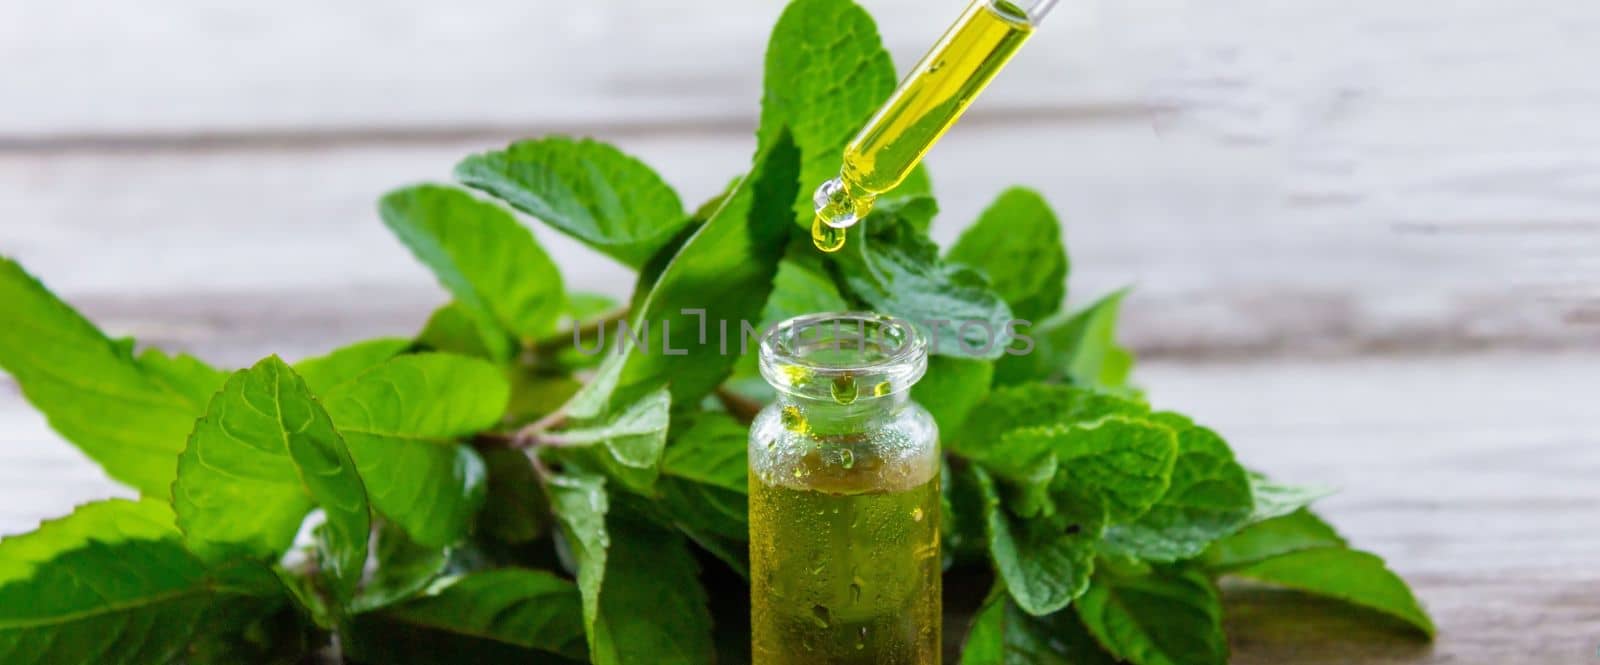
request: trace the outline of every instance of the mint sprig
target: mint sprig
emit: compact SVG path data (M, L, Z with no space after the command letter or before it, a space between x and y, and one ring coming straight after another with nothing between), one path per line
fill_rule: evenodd
M1428 638L1434 626L1416 596L1376 555L1353 548L1307 507L1327 490L1276 482L1246 469L1219 430L1147 402L1129 379L1135 358L1116 338L1122 290L1064 308L1070 264L1058 216L1036 191L1005 190L944 254L926 233L939 207L925 169L883 199L843 254L821 257L807 243L810 189L837 170L843 145L894 86L895 75L869 15L848 0L795 0L778 21L767 54L761 118L749 171L693 212L650 166L595 139L537 138L466 157L454 171L461 185L411 185L384 196L378 216L442 285L439 307L413 337L364 340L291 365L273 356L236 372L109 337L11 260L0 258L0 363L61 436L144 499L93 502L28 534L0 539L0 660L8 663L291 662L316 649L361 662L747 663L747 422L771 394L759 379L739 322L763 325L813 311L865 307L913 319L940 340L914 396L935 415L945 450L943 543L950 572L991 591L984 598L951 596L949 606L978 608L970 622L950 621L943 629L966 644L956 663L1210 665L1228 658L1223 622L1230 577L1337 599ZM634 294L623 303L566 290L558 267L524 223L530 217L639 271ZM959 319L989 323L989 335L928 320ZM618 343L618 323L650 336ZM1039 319L1012 332L1010 318Z

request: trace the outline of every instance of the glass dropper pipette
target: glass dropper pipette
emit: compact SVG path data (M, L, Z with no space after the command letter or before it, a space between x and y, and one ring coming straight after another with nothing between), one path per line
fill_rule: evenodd
M1008 0L975 0L910 72L862 130L846 146L840 176L824 183L815 192L816 217L813 223L813 240L820 250L832 252L843 247L847 230L866 216L878 196L897 187L1019 49L1057 0L1015 2Z

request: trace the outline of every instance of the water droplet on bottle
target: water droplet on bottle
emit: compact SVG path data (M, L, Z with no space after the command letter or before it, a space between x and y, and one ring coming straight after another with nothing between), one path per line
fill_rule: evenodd
M842 468L847 470L853 468L855 461L854 455L852 450L848 448L842 448L839 452L839 463Z
M911 515L914 521L919 523L924 517L924 511L919 506L913 510Z
M857 383L851 373L845 373L832 380L830 391L835 402L842 405L848 405L854 402L858 395Z
M812 617L817 626L825 629L830 627L831 621L831 612L824 606L819 604L812 607Z
M780 420L785 429L799 433L805 433L807 430L807 424L804 416L797 406L784 406L780 413Z

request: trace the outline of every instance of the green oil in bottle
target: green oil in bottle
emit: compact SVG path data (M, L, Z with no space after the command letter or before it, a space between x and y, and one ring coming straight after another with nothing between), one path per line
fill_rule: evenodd
M817 217L813 225L813 242L820 251L835 252L844 246L844 230L866 216L878 196L900 185L936 142L942 137L1033 33L1027 12L1007 0L975 0L940 40L911 71L880 110L846 147L840 176L820 186L815 195ZM833 227L839 233L826 233L822 229Z
M750 497L753 657L761 665L926 665L939 663L940 633L939 479L936 474L910 487L884 488L871 460L836 460L817 463L815 470L786 478L752 478Z

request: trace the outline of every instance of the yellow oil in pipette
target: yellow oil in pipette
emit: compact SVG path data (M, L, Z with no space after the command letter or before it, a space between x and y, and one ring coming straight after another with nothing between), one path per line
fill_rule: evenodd
M845 245L846 229L865 217L878 196L900 185L938 139L943 136L1034 31L1027 12L1008 0L974 0L957 21L910 72L879 111L846 147L840 177L823 184L815 193L816 212L812 232L815 247L825 252L836 252Z

